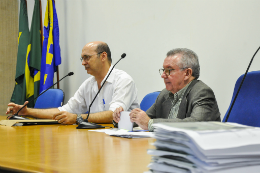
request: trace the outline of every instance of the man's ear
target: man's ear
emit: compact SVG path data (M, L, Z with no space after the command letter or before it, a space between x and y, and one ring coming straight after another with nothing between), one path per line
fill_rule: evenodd
M107 53L106 52L102 52L100 55L100 58L102 62L106 61L108 58L107 57Z
M185 75L184 80L188 80L192 75L192 69L191 68L187 68L186 70L185 68Z

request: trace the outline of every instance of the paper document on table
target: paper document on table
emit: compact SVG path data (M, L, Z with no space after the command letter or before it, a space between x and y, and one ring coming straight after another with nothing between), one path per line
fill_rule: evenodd
M152 155L152 162L148 167L154 172L185 172L214 173L235 172L233 173L245 172L245 170L251 170L253 172L257 170L258 171L260 167L260 128L241 125L234 123L206 122L187 122L183 123L162 123L154 124L155 130L154 138L157 140L152 144L157 148L148 150L148 154Z
M169 135L173 138L177 140L184 141L182 142L188 141L191 139L193 143L197 145L204 150L219 149L231 148L238 147L242 147L248 145L260 144L260 128L245 126L233 123L208 122L194 122L192 123L187 122L183 123L164 123L154 124L154 127L160 127L161 133L158 131L160 134L164 133L161 137L165 136L167 139Z
M138 131L130 132L126 130L120 129L122 130L119 130L116 128L112 129L106 129L94 130L90 130L88 131L103 132L111 136L121 137L126 138L148 138L153 137L153 132L148 132Z

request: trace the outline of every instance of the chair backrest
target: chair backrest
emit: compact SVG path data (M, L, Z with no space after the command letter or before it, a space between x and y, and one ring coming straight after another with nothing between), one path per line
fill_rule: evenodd
M251 126L260 127L260 71L254 71L248 73L241 88L230 114L230 115L227 122L235 122L237 123ZM225 122L227 114L229 110L237 91L242 80L244 76L245 75L241 75L236 82L232 98L231 103L228 109L224 118L223 117L223 122Z
M50 108L56 108L62 106L64 101L64 96L65 98L64 92L60 89L50 89L47 91L38 98L37 99L34 108L39 108L43 109Z
M140 108L144 111L148 110L155 102L155 101L157 97L160 93L160 91L155 91L157 92L153 92L146 95L142 100L140 104Z

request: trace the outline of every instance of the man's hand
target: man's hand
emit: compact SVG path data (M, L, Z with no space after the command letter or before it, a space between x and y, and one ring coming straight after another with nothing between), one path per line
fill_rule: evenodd
M113 113L113 119L117 124L120 120L120 113L125 110L121 107L117 108Z
M17 113L22 107L23 106L29 102L27 101L23 103L25 104L24 105L20 105L13 103L9 103L8 106L6 113L7 114L11 114L13 115ZM19 115L27 115L27 106L25 106L19 113Z
M61 111L59 112L55 114L54 113L53 119L55 120L59 120L57 121L61 124L74 124L76 123L77 115L75 114L70 113L65 111Z
M129 115L130 115L130 118L131 122L134 122L139 125L142 129L147 130L148 130L148 123L150 119L150 118L145 112L138 108L134 109L133 109Z

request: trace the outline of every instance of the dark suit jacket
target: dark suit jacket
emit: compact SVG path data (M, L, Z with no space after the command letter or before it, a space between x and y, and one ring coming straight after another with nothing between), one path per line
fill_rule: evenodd
M169 114L172 107L171 101L169 97L169 91L165 89L161 91L157 98L155 102L146 112L149 117L153 119L153 123L164 122L181 122L204 121L221 121L220 114L215 96L211 88L209 87L201 81L197 80L193 80L185 92L179 107L177 118L172 119L168 119Z

